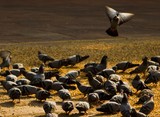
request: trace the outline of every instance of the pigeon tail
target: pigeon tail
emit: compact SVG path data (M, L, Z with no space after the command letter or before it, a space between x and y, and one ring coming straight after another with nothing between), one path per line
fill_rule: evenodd
M118 32L117 29L114 29L108 28L106 31L107 34L111 36L115 36L114 37L118 36Z
M89 55L84 55L86 56L81 57L79 62L86 60L85 59L89 58Z

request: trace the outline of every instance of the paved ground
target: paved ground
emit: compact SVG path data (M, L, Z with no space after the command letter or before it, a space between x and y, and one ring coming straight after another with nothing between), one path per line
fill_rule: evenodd
M115 0L61 0L17 0L12 1L8 0L0 0L0 38L1 42L5 42L38 41L54 40L67 39L91 39L108 38L109 36L105 34L105 30L109 27L109 21L105 13L105 5L112 7L120 11L131 12L135 14L133 20L119 27L120 36L129 38L129 37L133 36L137 37L142 36L159 36L160 26L160 20L159 22L160 17L159 13L160 9L159 4L159 0L150 1L142 0L136 0L132 2L127 0L123 0L119 1Z

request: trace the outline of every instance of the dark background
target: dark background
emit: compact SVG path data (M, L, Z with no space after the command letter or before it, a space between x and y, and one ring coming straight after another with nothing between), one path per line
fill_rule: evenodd
M135 14L134 18L130 21L124 24L119 27L119 31L120 37L128 37L126 38L135 37L155 37L160 36L160 0L133 0L135 1L127 0L4 0L0 0L0 38L1 42L13 42L36 41L62 40L73 39L98 39L111 38L104 32L110 25L109 21L105 13L105 6L107 5L119 11L124 12L130 12Z

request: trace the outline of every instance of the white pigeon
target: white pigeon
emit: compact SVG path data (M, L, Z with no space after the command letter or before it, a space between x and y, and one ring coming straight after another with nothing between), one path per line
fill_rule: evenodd
M106 6L105 9L106 7L106 13L109 19L111 24L110 28L107 29L106 32L108 35L113 36L118 36L117 26L118 26L130 20L131 20L134 15L135 14L129 13L125 13L119 12L110 7Z

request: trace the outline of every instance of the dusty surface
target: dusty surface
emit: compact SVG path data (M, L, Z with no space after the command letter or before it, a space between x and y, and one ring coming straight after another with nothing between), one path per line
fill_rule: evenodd
M115 0L101 0L97 1L91 0L59 0L61 1L55 0L16 0L12 1L8 0L1 0L0 3L0 40L5 41L15 42L26 41L39 41L67 39L97 39L106 38L110 37L104 31L110 26L109 21L105 13L105 6L107 5L119 11L126 12L130 12L135 14L135 17L129 22L119 27L120 36L128 38L132 36L159 36L160 24L159 20L160 18L159 12L160 10L159 4L159 0L150 1L142 0L128 1L130 0L123 0L119 1Z

